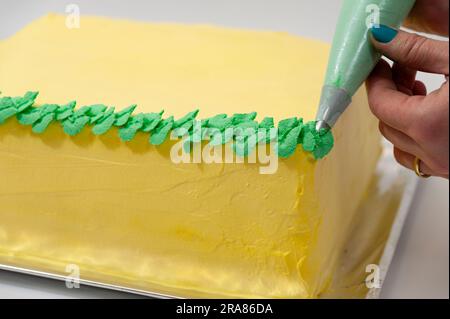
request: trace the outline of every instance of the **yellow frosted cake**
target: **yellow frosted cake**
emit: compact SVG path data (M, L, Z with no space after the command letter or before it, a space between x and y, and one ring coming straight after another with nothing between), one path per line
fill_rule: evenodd
M328 45L283 33L237 30L201 25L149 24L82 16L80 28L67 28L63 16L49 15L34 22L12 37L0 43L0 263L65 275L67 265L78 265L81 278L182 297L246 297L315 298L325 293L333 279L352 222L370 184L380 152L376 121L369 114L366 93L361 89L346 113L331 132L315 131L314 119L329 50Z

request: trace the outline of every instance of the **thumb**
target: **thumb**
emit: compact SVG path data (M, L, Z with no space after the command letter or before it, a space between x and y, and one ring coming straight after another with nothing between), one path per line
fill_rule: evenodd
M434 40L418 35L394 29L384 25L379 25L371 28L373 46L381 53L392 60L404 66L417 70L433 73L449 75L449 45L447 41L442 41Z

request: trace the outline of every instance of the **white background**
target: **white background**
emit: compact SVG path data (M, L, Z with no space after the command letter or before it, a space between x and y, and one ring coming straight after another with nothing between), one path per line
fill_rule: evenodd
M341 0L161 0L76 0L70 1L42 0L38 1L26 0L0 0L0 39L11 36L29 22L49 12L64 13L67 4L74 3L79 5L82 14L91 14L148 21L199 23L209 23L233 27L286 31L299 35L331 42L340 6ZM449 298L449 184L447 180L431 179L421 181L401 238L396 254L384 285L381 297L386 298ZM134 296L98 289L85 287L69 290L60 282L0 271L0 298L124 298ZM438 88L442 81L442 77L420 75L430 90Z

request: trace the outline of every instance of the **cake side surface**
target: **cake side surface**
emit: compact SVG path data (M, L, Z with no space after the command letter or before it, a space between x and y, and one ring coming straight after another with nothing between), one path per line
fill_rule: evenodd
M315 240L302 271L310 284L311 294L319 296L327 290L335 275L337 260L345 253L351 259L351 252L343 252L344 246L350 238L348 236L353 222L358 215L358 208L367 195L371 183L374 179L376 167L382 150L381 145L381 136L378 130L378 121L370 112L365 88L361 88L356 94L348 110L343 115L333 130L336 142L332 152L326 157L318 162L315 171L315 190L318 197L320 222L320 227L317 232Z
M261 175L256 164L173 164L168 157L170 142L158 147L147 144L144 133L128 144L118 142L114 130L99 138L88 137L88 130L75 137L68 137L56 123L40 136L35 135L29 127L22 126L14 119L0 127L0 172L5 181L0 187L3 200L0 215L3 238L0 242L0 260L11 256L32 265L46 259L50 269L63 271L66 264L76 264L87 270L95 269L113 273L119 281L137 275L148 290L156 284L179 289L189 289L216 295L227 295L287 297L307 297L309 293L298 269L305 254L315 222L316 199L312 188L315 163L305 154L300 152L291 158L280 161L277 173L273 175Z

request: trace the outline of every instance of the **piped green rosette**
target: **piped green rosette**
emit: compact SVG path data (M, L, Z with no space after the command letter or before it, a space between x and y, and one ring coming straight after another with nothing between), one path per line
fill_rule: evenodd
M149 143L153 145L160 145L168 138L171 133L180 138L186 136L186 145L207 140L213 145L225 144L233 140L233 150L240 156L246 156L260 143L268 144L277 141L277 149L279 157L287 158L294 154L299 144L316 159L320 159L326 156L331 150L334 144L334 140L331 131L315 129L315 121L304 123L301 118L292 118L281 120L276 131L273 118L267 117L260 122L256 121L257 112L229 116L225 114L220 114L206 119L196 120L198 110L189 113L176 121L173 116L163 118L163 111L156 113L143 113L133 114L137 106L133 105L118 112L114 108L99 104L84 106L75 110L76 102L72 101L64 105L46 104L34 107L38 92L27 92L23 97L0 97L0 125L8 119L15 116L20 124L32 126L33 133L43 133L52 122L60 122L65 133L71 136L77 135L87 126L91 127L93 134L98 135L104 134L114 127L118 127L119 137L124 141L131 141L138 132L149 133Z

